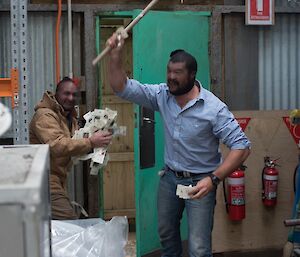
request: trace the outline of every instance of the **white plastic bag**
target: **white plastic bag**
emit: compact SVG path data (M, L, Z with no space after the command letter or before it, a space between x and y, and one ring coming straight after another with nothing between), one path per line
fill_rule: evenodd
M125 252L124 248L127 242L128 236L128 222L126 217L113 217L110 221L106 222L101 219L92 219L74 220L64 221L52 220L51 224L52 246L52 257L125 257Z

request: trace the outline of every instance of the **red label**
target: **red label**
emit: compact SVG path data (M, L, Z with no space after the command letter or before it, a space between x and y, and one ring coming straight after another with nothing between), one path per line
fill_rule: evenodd
M298 124L296 125L292 124L289 117L283 117L283 119L293 138L297 145L299 144L300 136L300 125Z
M250 2L250 20L269 20L270 18L271 13L270 12L270 0L248 0L252 2Z
M232 205L244 205L245 203L245 189L244 185L235 185L230 187L229 198L229 203Z
M275 199L277 196L277 183L279 183L275 180L276 181L270 180L264 180L264 182L265 192L264 190L265 199L270 200Z
M252 118L236 118L236 119L243 131L245 131L246 128L248 124L251 119Z

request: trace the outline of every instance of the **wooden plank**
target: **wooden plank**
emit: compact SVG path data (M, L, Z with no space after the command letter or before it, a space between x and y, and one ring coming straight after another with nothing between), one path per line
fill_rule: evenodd
M127 216L127 218L134 218L135 216L136 209L118 209L116 210L105 210L104 217L104 219L110 219L115 216Z
M130 152L126 153L109 153L109 161L112 162L119 162L130 161L134 161L134 152Z
M104 95L102 98L102 103L103 105L116 104L132 104L131 102L124 100L119 97L115 95Z
M105 211L110 210L135 209L135 202L134 179L134 164L132 160L127 162L109 162L109 165L107 165L103 174L104 180L104 207Z
M277 248L283 247L287 240L288 230L283 224L283 220L291 217L293 202L293 173L298 161L297 147L282 118L289 115L289 111L244 111L242 112L234 112L235 117L245 118L250 117L251 119L245 131L252 144L251 154L244 164L248 167L245 173L246 185L246 218L240 222L236 222L230 221L226 213L224 202L223 189L223 185L219 186L217 194L217 203L215 213L213 236L213 248L214 252L223 252ZM262 204L261 195L261 172L264 166L263 156L269 156L275 158L279 158L279 166L278 204L272 208L267 208ZM223 145L222 152L225 157L228 151Z

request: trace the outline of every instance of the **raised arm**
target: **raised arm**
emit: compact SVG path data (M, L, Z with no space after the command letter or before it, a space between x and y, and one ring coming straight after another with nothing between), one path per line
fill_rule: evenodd
M109 82L114 92L119 93L117 92L121 92L124 90L127 79L127 77L122 65L122 51L124 43L124 39L120 38L120 40L119 41L115 32L107 41L107 45L109 45L110 46L112 50L110 51L109 58L109 63L108 72Z

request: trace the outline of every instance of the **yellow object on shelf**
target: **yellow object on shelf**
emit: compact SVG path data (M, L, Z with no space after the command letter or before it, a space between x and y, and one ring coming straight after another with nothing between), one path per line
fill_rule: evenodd
M295 109L291 111L290 116L291 123L296 124L300 124L300 109Z

